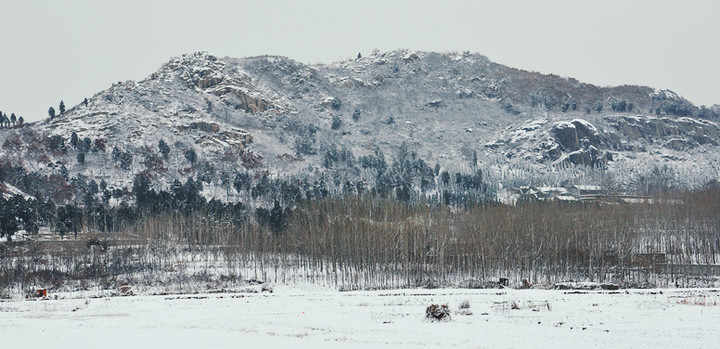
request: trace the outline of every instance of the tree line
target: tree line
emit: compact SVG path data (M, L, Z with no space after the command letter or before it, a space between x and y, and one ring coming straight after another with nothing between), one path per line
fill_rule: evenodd
M19 127L23 126L25 124L25 120L22 116L18 116L17 117L15 113L13 113L9 116L1 111L0 112L0 128L4 128Z
M33 262L30 253L21 255L4 270L6 280L24 277L13 266L21 265L38 273L62 271L61 282L82 281L92 266L92 274L105 280L133 279L136 272L151 273L151 283L167 276L179 264L188 262L222 266L215 277L189 270L185 278L216 284L224 281L256 279L275 282L315 282L347 289L433 286L481 286L503 277L518 286L523 278L540 285L569 280L580 281L614 282L629 287L639 287L701 284L714 280L713 274L691 275L683 271L687 265L711 265L720 263L720 185L711 185L700 190L666 194L640 204L617 205L597 202L526 202L511 206L490 202L476 202L460 207L428 202L405 203L396 199L353 194L300 201L292 208L282 208L277 201L270 209L258 208L252 211L245 206L198 199L196 186L191 182L177 187L174 193L153 191L138 180L133 190L142 198L137 207L112 208L110 216L84 210L76 211L82 225L101 227L103 217L127 215L112 234L98 235L112 246L106 250L82 247L44 250L47 254L56 256L52 264ZM663 255L660 266L648 256ZM5 247L0 253L19 251ZM57 207L54 218L63 215Z

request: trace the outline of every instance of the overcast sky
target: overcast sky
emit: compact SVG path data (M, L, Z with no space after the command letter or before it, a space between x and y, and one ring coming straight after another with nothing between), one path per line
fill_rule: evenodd
M513 67L577 78L582 81L599 85L637 84L673 90L698 105L720 104L720 1L631 1L559 1L419 1L366 0L349 2L337 0L317 1L193 1L11 0L0 0L0 110L8 114L13 112L31 121L47 117L48 106L56 106L61 99L71 106L118 81L143 79L172 57L196 51L207 51L218 56L242 57L266 54L284 55L305 63L327 63L369 53L376 48L382 51L404 48L431 51L470 51L482 53L496 62Z

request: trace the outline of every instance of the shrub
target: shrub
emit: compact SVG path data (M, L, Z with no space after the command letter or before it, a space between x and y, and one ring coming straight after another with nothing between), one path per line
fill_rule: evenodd
M426 318L435 321L445 321L450 320L450 311L448 305L433 304L426 308Z
M503 110L504 108L505 112L515 115L517 115L521 113L514 105L509 102L507 102L503 105Z
M337 130L341 127L342 123L342 119L338 116L337 115L332 117L332 121L331 128L333 130Z
M333 98L330 105L332 109L337 110L338 110L341 108L342 102L337 98Z

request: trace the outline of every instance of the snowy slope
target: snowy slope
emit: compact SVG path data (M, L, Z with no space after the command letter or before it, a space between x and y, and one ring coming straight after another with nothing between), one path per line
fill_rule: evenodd
M307 65L282 57L218 58L206 53L189 54L171 60L145 80L116 83L54 119L31 124L23 128L0 131L0 156L10 163L43 175L53 174L70 179L77 176L98 182L104 180L110 188L128 189L138 173L152 177L157 188L167 189L174 179L203 178L206 196L229 200L240 199L230 183L237 172L248 172L255 178L267 173L272 177L316 177L322 172L340 181L373 178L356 165L336 166L330 170L323 168L323 157L331 148L350 150L354 159L381 150L391 163L404 142L409 151L432 167L436 162L446 171L470 172L478 165L497 188L525 181L551 185L573 178L587 182L598 181L597 167L615 176L623 185L633 185L638 177L661 166L678 185L699 186L718 178L720 133L718 123L697 117L701 110L670 91L658 91L647 87L629 86L601 88L572 79L517 70L491 62L484 56L468 53L439 53L399 50L331 64ZM81 141L87 137L91 145L85 148L70 145L73 131ZM163 139L172 150L164 157L157 146ZM197 160L192 162L185 153L194 150Z

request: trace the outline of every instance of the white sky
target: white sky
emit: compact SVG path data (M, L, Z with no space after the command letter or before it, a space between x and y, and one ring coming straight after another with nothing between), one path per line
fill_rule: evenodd
M382 51L404 48L431 51L473 51L486 55L493 61L517 68L574 77L582 81L600 85L638 84L671 89L698 105L720 104L720 1L687 0L523 1L420 1L364 0L272 1L266 0L240 1L66 0L0 0L0 110L8 114L13 112L31 121L47 117L47 108L63 99L69 107L118 81L143 79L172 57L196 51L207 51L218 56L244 57L265 54L284 55L305 63L327 63L369 53L376 48Z

